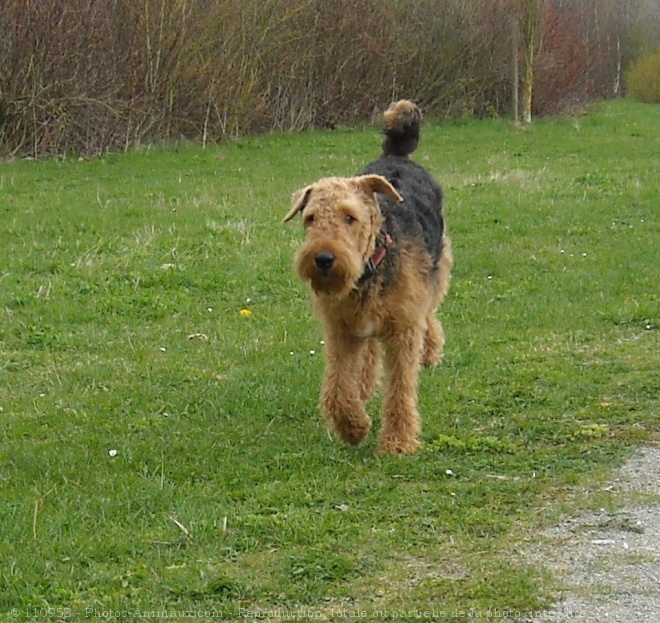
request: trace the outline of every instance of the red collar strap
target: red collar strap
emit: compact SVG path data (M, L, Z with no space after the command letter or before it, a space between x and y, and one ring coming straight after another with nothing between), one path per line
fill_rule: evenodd
M376 272L378 267L383 261L387 253L387 249L393 242L392 237L386 233L385 238L384 245L377 248L374 254L367 262L363 273L358 281L358 285L360 285L369 278Z

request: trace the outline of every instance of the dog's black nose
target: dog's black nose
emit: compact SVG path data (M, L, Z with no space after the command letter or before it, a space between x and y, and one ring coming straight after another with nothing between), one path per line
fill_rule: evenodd
M334 253L327 251L323 251L316 254L314 260L317 267L321 270L325 271L329 270L333 266L335 259Z

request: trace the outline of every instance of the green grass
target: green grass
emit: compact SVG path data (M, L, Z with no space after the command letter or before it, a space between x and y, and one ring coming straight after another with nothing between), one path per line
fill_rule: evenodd
M451 619L454 612L529 612L549 603L552 580L517 553L516 540L539 529L577 486L597 479L626 457L635 445L657 438L660 385L660 225L660 108L620 101L600 106L586 117L538 122L528 131L495 120L426 126L416 158L443 182L456 259L452 289L441 315L448 339L443 365L423 373L420 390L424 448L415 457L377 457L373 432L364 447L347 448L330 439L316 406L322 368L322 337L304 289L291 270L292 254L302 238L301 227L280 224L294 190L324 175L352 174L378 154L378 129L275 135L204 150L188 146L82 160L0 163L0 616L57 619L59 607L79 621L91 611L214 610L228 620L286 613L337 620L350 613L376 620L435 607L436 620ZM378 429L379 400L369 406Z

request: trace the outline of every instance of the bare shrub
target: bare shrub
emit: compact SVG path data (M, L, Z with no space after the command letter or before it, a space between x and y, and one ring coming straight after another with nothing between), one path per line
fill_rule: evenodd
M189 139L206 143L257 132L325 127L369 119L392 99L405 96L418 100L429 114L439 117L506 114L511 106L511 0L213 0L4 0L0 5L0 155L97 154L155 141ZM549 0L546 44L536 66L535 105L538 113L560 112L565 102L618 93L620 77L633 47L642 45L629 36L657 0L644 0L635 13L631 0Z

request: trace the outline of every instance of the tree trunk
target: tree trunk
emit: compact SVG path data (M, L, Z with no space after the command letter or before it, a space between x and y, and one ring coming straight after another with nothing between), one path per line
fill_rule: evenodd
M534 55L530 52L529 54L525 54L525 64L523 76L522 91L522 121L527 124L531 124L532 120L532 104L534 73Z
M512 76L512 113L513 121L516 122L519 120L519 48L520 44L519 25L518 18L514 16L512 19Z
M534 74L534 65L538 51L540 51L547 0L517 0L517 6L521 29L521 45L524 63L522 79L522 122L529 124L532 120L532 105Z

